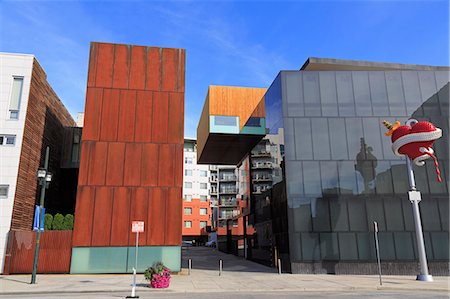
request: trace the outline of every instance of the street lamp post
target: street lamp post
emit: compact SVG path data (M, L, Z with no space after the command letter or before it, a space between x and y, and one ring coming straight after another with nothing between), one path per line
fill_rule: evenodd
M44 207L45 196L45 192L46 188L48 188L52 178L52 174L48 172L49 148L47 146L45 156L44 167L38 170L37 177L39 181L39 185L41 185L40 200L39 210L41 215ZM39 217L38 220L39 225L38 226L36 238L36 243L35 247L34 256L33 268L32 273L31 284L36 284L36 274L37 270L38 260L40 241L41 229L44 225L42 217Z

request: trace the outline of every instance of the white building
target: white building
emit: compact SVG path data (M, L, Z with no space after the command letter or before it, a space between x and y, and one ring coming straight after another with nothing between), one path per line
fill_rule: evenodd
M3 271L4 258L7 239L7 235L10 229L19 168L19 163L24 133L26 114L29 96L34 57L33 55L19 54L0 53L0 272Z

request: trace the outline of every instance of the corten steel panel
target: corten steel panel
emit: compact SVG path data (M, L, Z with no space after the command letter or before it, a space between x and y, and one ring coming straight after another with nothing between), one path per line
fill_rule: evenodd
M184 164L183 157L183 148L184 148L183 144L179 144L181 145L175 145L175 150L174 159L175 167L174 172L175 170L174 177L174 186L182 188L183 182L183 168Z
M113 88L122 88L127 89L128 87L129 76L130 64L130 56L131 54L127 45L115 45L114 50L114 57L113 80Z
M88 87L87 92L86 98L85 113L84 124L82 136L82 140L99 140L100 134L101 121L102 111L102 103L103 89L99 88Z
M124 187L114 188L114 195L112 215L111 236L110 246L128 246L128 238L130 229L130 225L131 221L129 220L130 214L130 188Z
M168 193L167 188L152 188L151 191L148 213L147 214L148 218L147 223L147 245L165 245L165 230L164 228L166 216L166 201Z
M162 50L160 48L149 47L147 50L147 59L146 82L146 89L148 90L159 91L161 87L161 54Z
M152 138L152 91L138 91L137 94L135 124L136 125L135 132L135 142L151 142Z
M133 46L131 49L131 65L129 83L129 89L141 89L139 90L145 89L146 73L146 67L147 51L145 47L139 46Z
M120 100L120 91L113 89L104 89L103 95L102 112L102 116L100 126L100 141L116 141L117 137Z
M70 270L70 265L72 246L72 231L69 230L65 231L46 231L41 234L38 268L37 273L68 273ZM12 230L9 234L9 242L11 246L8 252L8 260L5 264L4 273L11 274L31 273L33 264L36 232L30 231L16 231Z
M111 224L112 211L113 197L113 189L106 187L96 187L95 196L94 210L93 225L92 235L91 246L104 246L110 244Z
M89 158L89 168L88 185L105 185L106 167L107 163L108 143L106 142L96 142L92 144L91 152Z
M161 144L159 147L159 157L158 162L159 160L158 171L158 186L174 186L174 176L175 166L174 168L175 145L169 144Z
M123 186L124 174L125 150L125 143L110 142L112 143L108 143L108 150L106 174L106 185L113 186Z
M90 239L94 240L94 246L117 246L134 245L136 235L130 233L131 220L144 220L148 238L141 239L139 244L165 245L165 239L175 244L182 234L176 229L165 232L167 204L171 208L176 202L168 202L169 190L160 186L178 189L178 197L181 201L183 166L184 86L185 51L180 49L164 49L160 48L92 43L89 64L85 127L83 138L79 185L80 190L86 185L94 185L100 188L96 195L101 197L95 200L95 232L103 235L97 239L92 234L95 191L79 191L77 202L74 236L74 246L91 246ZM109 224L110 234L100 231L108 229ZM177 225L181 230L181 216ZM172 196L177 192L171 191ZM110 226L107 219L111 219Z
M152 143L147 143L143 145L141 164L141 182L143 186L158 186L158 167L159 145ZM183 165L181 163L181 168Z
M184 144L184 138L183 134L184 130L184 123L175 120L183 118L184 112L184 98L183 94L179 93L169 93L169 112L168 121L169 119L168 128L168 142L173 143Z
M84 186L79 186L78 188L76 205L75 220L74 226L73 245L76 246L91 246L92 224L94 207L95 189L94 187Z
M177 91L178 77L177 79L178 63L178 56L175 49L162 49L162 62L163 60L162 69L162 86L161 91Z
M95 87L105 87L109 88L112 87L113 75L114 53L114 45L111 44L100 43L92 45L97 47L96 66L96 78Z
M169 94L165 92L153 92L153 100L152 123L152 141L156 143L166 143L167 141L168 128L169 118L168 120L169 114ZM177 121L176 119L172 121Z
M119 125L118 128L118 141L130 141L130 142L134 141L135 122L136 112L136 91L132 90L121 90L120 97Z
M143 221L146 223L147 218L147 214L149 203L149 188L133 188L131 192L130 218L129 229L129 246L135 245L136 234L131 232L131 221ZM147 244L147 238L145 233L139 235L139 244L143 246ZM145 228L146 224L144 224L144 230L149 228Z
M165 235L165 245L181 245L182 221L182 192L180 188L169 188L167 197L166 202L166 212Z
M141 162L142 148L142 144L136 143L126 143L125 157L124 172L123 174L124 178L124 186L141 186Z
M89 157L90 157L93 144L93 141L83 141L81 144L81 149L80 162L78 180L78 185L81 186L87 185L88 181L89 169Z

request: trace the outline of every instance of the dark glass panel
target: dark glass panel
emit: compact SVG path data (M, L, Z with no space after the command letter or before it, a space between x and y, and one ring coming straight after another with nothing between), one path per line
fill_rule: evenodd
M419 167L415 166L414 169L414 173L416 185L417 189L423 194L429 194L428 179L427 174L426 167L423 166ZM431 160L430 162L427 163L431 163Z
M406 162L403 158L403 160L393 161L391 161L391 169L392 175L395 180L394 185L393 183L394 189L394 193L397 194L406 194L409 190L409 184L407 174Z
M386 79L386 83L388 98L390 113L391 116L402 116L406 115L405 102L403 91L402 80L400 72L389 71L385 73Z
M295 208L292 208L292 213L294 225L294 231L297 232L307 232L312 231L311 216L311 208L310 204L304 203L299 205L295 205Z
M383 153L381 145L381 141L380 130L382 124L380 123L378 118L363 118L364 137L364 141L367 147L366 150L366 159L376 161L383 158Z
M328 125L326 119L322 118L312 118L311 121L313 148L314 160L326 160L330 159L330 148L328 132Z
M386 89L386 84L385 79L384 72L378 71L370 72L369 73L369 79L371 95L372 102L373 116L385 116L389 115L389 106L387 94Z
M301 242L300 233L290 233L289 236L290 253L289 251L291 262L296 261L300 261L302 260L301 249Z
M321 173L322 189L322 193L323 195L332 194L339 194L338 190L339 186L338 177L337 165L335 161L321 161L320 164Z
M298 72L284 72L285 76L285 92L287 103L287 116L293 117L304 116L304 105L302 85L302 73Z
M444 197L445 198L439 198L437 199L438 203L442 227L443 230L448 232L449 230L449 199Z
M440 218L437 201L435 199L428 197L423 198L419 205L421 213L422 226L424 231L441 231L441 227Z
M284 118L284 130L285 128L284 135L284 142L285 158L289 160L295 160L295 153L296 149L295 145L294 126L294 119L292 118Z
M356 71L352 72L355 103L356 111L356 115L361 116L372 116L372 110L370 94L370 88L369 83L368 72L362 71Z
M395 232L394 235L394 239L397 259L402 260L415 260L414 249L415 244L413 244L413 240L410 232Z
M446 180L445 173L444 173L441 168L441 176L442 180L441 184L438 180L435 166L432 160L430 159L424 164L426 165L421 167L426 167L427 171L429 185L431 194L442 194L447 193L447 191L445 181Z
M303 195L303 185L302 166L300 161L288 161L286 164L286 179L287 183L288 195L289 197L294 196L299 196Z
M365 233L359 233L357 234L357 238L358 250L359 260L376 260L375 245L373 233L363 232Z
M320 92L322 111L322 116L337 116L338 114L337 100L336 89L336 85L335 72L319 72Z
M448 261L449 257L449 237L448 233L442 232L431 232L431 237L433 248L434 259L437 260L444 260Z
M342 260L356 260L358 259L358 255L356 238L356 234L354 233L340 233L338 234L339 238L340 258Z
M318 233L317 233L301 233L301 240L302 250L303 260L306 261L315 261L320 259L319 235Z
M378 164L376 170L376 182L375 180L377 194L392 194L393 192L392 176L390 163L387 161L378 161Z
M402 206L403 212L403 218L405 226L405 230L408 231L415 231L414 221L412 211L412 206L410 201L409 201L406 197L401 199Z
M384 200L385 212L387 228L388 231L402 231L404 230L404 226L402 214L402 208L401 203L399 199L390 197L391 198L385 198Z
M393 234L389 232L380 232L378 235L379 241L380 255L380 259L385 261L388 260L395 260L396 256L395 255L395 250L393 238Z
M361 118L345 118L345 127L347 137L348 149L349 158L352 159L356 160L357 156L360 151L361 147L361 139L364 138Z
M325 232L330 231L330 219L329 212L328 201L329 200L321 198L323 199L319 199L311 203L314 204L315 202L315 214L314 212L312 216L313 226L313 231L318 232Z
M438 97L436 84L434 74L433 72L428 72L420 71L418 73L419 79L419 83L421 91L423 104L422 105L425 116L441 115L440 110L440 106Z
M353 86L352 81L351 72L336 72L336 82L338 101L339 116L355 116L355 108L353 94Z
M267 91L264 97L264 101L266 113L266 128L269 129L269 133L274 135L278 134L279 128L283 126L282 98L281 83L281 78L280 73L273 82Z
M328 118L329 125L330 137L331 155L333 160L339 160L348 159L348 153L346 136L345 129L345 119L341 118Z
M319 81L317 72L303 72L303 81L304 103L304 107L305 115L310 116L320 116L321 114L320 100Z
M364 200L357 198L353 198L348 200L348 209L350 228L351 231L368 231L366 215L366 210Z
M339 260L339 249L337 235L336 233L320 233L320 243L321 255L321 259L325 261L332 261Z
M414 113L419 116L423 116L423 111L421 107L420 107L422 102L422 98L419 85L418 75L416 71L403 71L402 76L404 87L403 87L406 103L406 109L407 115L411 115Z
M330 207L330 219L331 231L348 231L349 229L348 218L347 208L347 204L346 200L340 198L338 199L333 199L329 201Z
M340 193L343 194L358 194L358 190L356 180L355 167L355 163L352 161L338 161L338 169L339 177Z
M313 139L310 120L309 118L295 118L294 121L295 146L296 152L296 156L298 160L313 160L313 149L312 147L313 143L312 139ZM314 135L321 134L315 130Z
M304 191L305 195L316 196L321 196L322 191L321 186L319 163L320 162L307 161L304 161L303 164Z
M382 199L375 197L368 199L366 202L367 218L368 224L367 224L370 231L374 231L374 221L376 221L378 225L379 231L386 231L385 216L383 207L383 203ZM403 215L399 215L400 218Z

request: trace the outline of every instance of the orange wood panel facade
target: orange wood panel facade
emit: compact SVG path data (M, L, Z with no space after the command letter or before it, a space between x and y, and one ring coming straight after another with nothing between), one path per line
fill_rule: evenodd
M131 220L144 220L146 233L140 239L141 245L181 245L182 198L184 115L184 86L185 50L98 43L91 43L84 125L83 130L78 189L73 238L73 246L133 246L135 234L131 234Z

